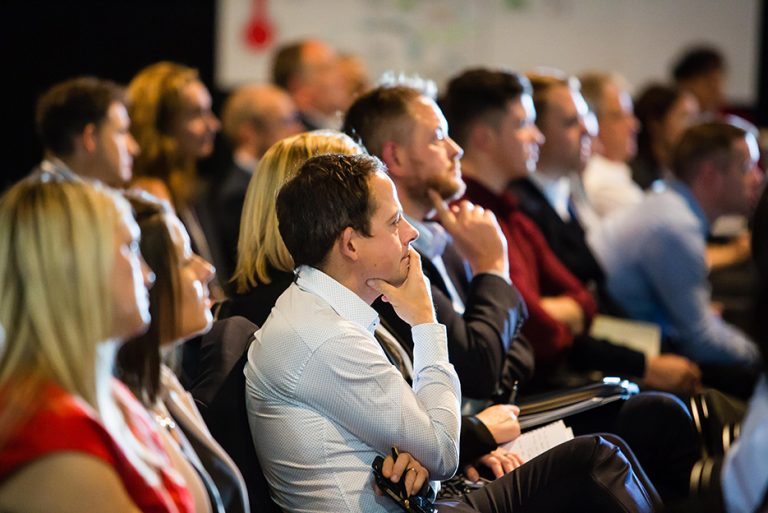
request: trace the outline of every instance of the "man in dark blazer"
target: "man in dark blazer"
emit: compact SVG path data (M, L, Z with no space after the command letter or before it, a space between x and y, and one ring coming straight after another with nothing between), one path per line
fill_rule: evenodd
M536 223L550 247L563 264L588 288L596 293L602 310L620 314L605 290L605 274L587 244L585 230L589 224L595 222L596 216L591 207L579 193L580 176L591 154L591 138L587 105L580 93L577 81L560 76L540 75L530 73L528 77L533 87L533 97L536 113L536 123L544 138L535 172L526 177L513 180L509 189L518 199L521 210Z
M464 187L460 172L461 148L448 136L446 123L441 111L430 97L413 87L397 85L380 87L359 98L348 111L343 128L384 162L394 183L406 217L420 234L413 246L422 256L424 272L431 280L438 321L447 326L450 358L460 378L463 398L488 399L499 393L503 367L517 379L528 378L532 370L530 347L514 339L525 314L524 304L509 278L506 244L493 213L464 202L447 209L446 201L461 197ZM406 342L406 349L411 350L410 333L385 305L379 304L379 310L383 321ZM441 225L428 220L437 213Z

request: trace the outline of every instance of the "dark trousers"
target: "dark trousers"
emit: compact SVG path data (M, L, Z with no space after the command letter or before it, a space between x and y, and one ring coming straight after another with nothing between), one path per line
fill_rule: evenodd
M551 512L652 512L661 510L661 502L654 489L641 470L635 471L638 467L630 450L621 447L622 441L615 437L611 443L605 437L595 435L580 437L549 450L506 475L467 495L463 500L438 501L438 511L449 512L515 513L528 512L544 513Z

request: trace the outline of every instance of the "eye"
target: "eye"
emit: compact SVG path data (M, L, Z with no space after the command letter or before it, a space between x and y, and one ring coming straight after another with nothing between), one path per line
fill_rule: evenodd
M128 246L131 253L136 254L140 254L140 245L138 241L134 240L130 242Z

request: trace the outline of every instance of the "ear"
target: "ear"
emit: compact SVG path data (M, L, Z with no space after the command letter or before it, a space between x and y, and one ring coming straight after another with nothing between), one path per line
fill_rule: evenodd
M491 126L481 122L473 124L468 135L468 139L470 142L470 146L476 148L481 151L488 151L494 144L497 137L497 133Z
M382 162L386 165L389 174L395 177L401 177L404 173L403 165L405 156L403 150L399 144L393 141L387 141L382 145L381 158Z
M94 153L98 144L97 141L96 127L94 123L89 123L84 127L83 131L78 139L79 139L85 151L90 154Z
M352 227L347 227L342 232L337 241L341 255L346 259L354 262L358 260L360 257L359 249L357 245L357 242L360 236Z

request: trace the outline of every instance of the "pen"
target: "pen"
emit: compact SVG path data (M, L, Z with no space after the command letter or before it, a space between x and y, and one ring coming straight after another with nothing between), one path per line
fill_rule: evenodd
M509 398L509 404L514 405L516 404L517 400L519 381L515 380L513 384L511 392Z

